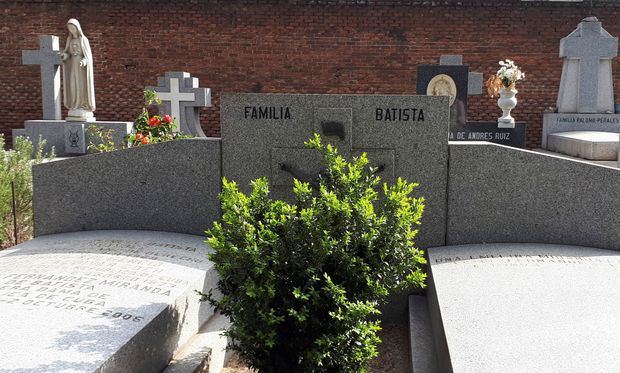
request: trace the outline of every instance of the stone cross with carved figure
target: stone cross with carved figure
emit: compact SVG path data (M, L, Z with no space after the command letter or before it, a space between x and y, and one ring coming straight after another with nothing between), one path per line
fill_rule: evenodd
M22 50L22 63L26 65L40 65L43 119L50 120L61 120L61 99L60 66L62 63L60 55L59 40L58 36L44 35L39 36L40 50Z
M170 115L178 121L180 128L174 129L195 137L206 137L200 125L199 114L200 107L211 107L211 92L209 88L199 88L199 80L186 72L166 72L164 77L158 77L158 87L146 87L156 92L158 96L162 101L162 110Z
M611 60L618 55L618 37L612 37L602 26L596 17L588 17L581 22L576 30L561 40L559 56L565 60L558 102L558 112L594 113L613 113L613 81L611 65Z

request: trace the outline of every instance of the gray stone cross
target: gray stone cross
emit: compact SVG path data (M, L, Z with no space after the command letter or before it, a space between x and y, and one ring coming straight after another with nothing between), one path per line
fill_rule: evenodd
M600 61L603 59L610 59L616 56L618 52L618 39L613 37L602 29L602 25L595 17L590 17L581 22L577 30L566 37L561 39L560 46L560 57L570 59L579 59L578 96L578 112L583 113L592 113L597 112L597 107Z
M59 40L58 36L44 35L39 36L40 46L40 50L22 50L22 63L26 65L40 65L43 115L42 119L57 120L61 120L60 68L61 60L59 48Z
M187 135L191 135L195 137L206 137L200 125L199 114L200 107L211 107L211 92L209 88L199 88L199 80L186 72L166 72L164 77L158 77L158 87L148 87L146 88L157 92L158 96L162 101L163 110L177 120L180 126L180 131Z
M469 72L468 77L468 95L478 95L482 94L483 80L483 74L476 72ZM459 66L463 65L463 57L460 55L441 55L440 58L440 65L449 66Z

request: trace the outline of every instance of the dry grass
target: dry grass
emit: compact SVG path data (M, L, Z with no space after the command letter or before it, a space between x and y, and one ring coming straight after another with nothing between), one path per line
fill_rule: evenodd
M378 346L379 356L370 362L369 369L371 373L410 373L409 342L408 327L404 324L384 324L380 336L383 342ZM246 367L235 354L233 356L221 373L252 373L253 371Z

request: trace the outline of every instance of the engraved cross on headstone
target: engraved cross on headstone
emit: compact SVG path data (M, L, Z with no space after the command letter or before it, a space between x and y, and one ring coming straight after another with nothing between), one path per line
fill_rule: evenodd
M312 132L320 134L323 142L331 144L337 148L340 154L347 158L360 156L363 152L367 154L370 166L374 168L375 173L381 174L382 179L387 182L393 182L395 166L394 155L394 149L355 147L353 141L353 108L314 107L313 112L314 113ZM292 178L296 178L302 181L309 182L314 187L318 186L318 176L323 172L317 151L304 148L283 147L271 149L272 173L270 180L272 186L292 186Z
M593 113L597 112L598 89L600 61L603 59L610 59L618 55L618 38L611 37L607 32L602 29L602 25L595 17L590 17L581 22L578 29L566 37L561 39L560 46L560 57L570 59L579 59L578 96L578 112L583 113Z
M42 119L57 120L61 119L60 70L61 58L59 48L59 40L57 36L45 35L39 36L40 50L22 50L22 63L26 65L40 65L43 115Z
M211 93L209 88L199 88L199 80L186 72L166 72L164 77L158 77L158 87L148 87L146 88L157 92L158 96L162 101L163 110L168 113L177 120L180 126L180 131L186 134L196 137L206 137L200 125L199 116L200 107L211 107Z
M468 95L478 95L482 94L483 80L483 74L476 72L469 72L468 77ZM449 66L463 66L463 57L460 55L441 55L440 58L440 65Z

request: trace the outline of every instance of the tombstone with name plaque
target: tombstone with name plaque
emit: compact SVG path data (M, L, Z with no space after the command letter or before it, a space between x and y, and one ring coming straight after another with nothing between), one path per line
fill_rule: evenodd
M325 140L335 144L345 156L354 156L366 151L372 166L376 167L379 176L388 183L394 182L398 176L421 184L415 193L426 198L427 206L418 242L422 246L436 246L445 240L442 227L445 223L447 158L448 146L446 139L448 131L448 99L443 97L413 96L268 94L223 94L221 104L223 176L237 182L242 190L248 191L250 181L267 175L271 184L272 196L280 198L291 198L293 177L310 183L315 181L321 170L318 152L304 148L304 143L315 133L321 134Z
M522 122L517 123L515 128L498 128L497 122L472 122L467 119L468 104L467 100L469 95L478 95L482 93L482 73L469 72L469 66L463 65L462 56L458 55L442 55L440 59L440 65L420 65L417 69L417 93L425 95L442 95L450 97L450 122L449 141L486 141L519 148L525 148L526 123Z
M611 35L602 27L602 23L595 17L584 18L574 31L560 41L560 56L563 60L563 67L557 102L557 113L543 113L543 124L542 148L548 150L590 160L616 160L620 149L619 143L608 139L616 139L620 130L620 113L615 113L614 101L612 67L613 58L617 56L618 48L618 38Z

